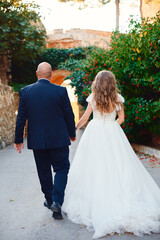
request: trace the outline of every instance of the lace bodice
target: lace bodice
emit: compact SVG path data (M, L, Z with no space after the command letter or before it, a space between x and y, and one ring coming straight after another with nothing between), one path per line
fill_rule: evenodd
M93 109L93 118L97 120L113 121L115 121L116 115L117 115L117 111L121 110L121 106L119 104L113 112L109 113L105 113L101 114L96 108L96 104L93 98L93 93L91 93L86 100L88 103L89 101ZM118 97L121 102L124 102L124 98L119 94L118 93Z

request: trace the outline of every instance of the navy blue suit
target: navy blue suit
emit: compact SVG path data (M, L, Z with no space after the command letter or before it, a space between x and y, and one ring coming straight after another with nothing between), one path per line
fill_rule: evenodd
M67 181L67 176L69 168L69 162L68 158L70 141L70 137L75 138L75 127L74 116L67 92L66 88L51 83L46 79L39 79L36 83L27 86L22 89L20 93L20 100L16 125L15 138L15 143L23 143L23 134L26 121L28 119L27 140L28 148L33 150L42 190L49 204L53 201L59 202L62 206L64 196L64 192ZM53 185L52 180L51 165L56 173Z

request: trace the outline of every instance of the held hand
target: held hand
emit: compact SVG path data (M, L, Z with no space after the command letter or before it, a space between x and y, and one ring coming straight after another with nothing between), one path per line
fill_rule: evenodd
M19 153L21 153L21 148L24 149L24 147L23 143L19 143L21 144L14 144L14 146L15 150Z
M71 136L70 139L73 143L76 139L76 137L72 138Z

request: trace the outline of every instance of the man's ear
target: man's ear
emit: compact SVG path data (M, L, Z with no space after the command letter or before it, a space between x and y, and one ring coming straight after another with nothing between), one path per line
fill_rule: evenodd
M36 75L38 78L38 71L36 71Z

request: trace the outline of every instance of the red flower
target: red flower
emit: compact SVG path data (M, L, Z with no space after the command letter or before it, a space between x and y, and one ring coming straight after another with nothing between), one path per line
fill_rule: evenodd
M152 43L149 45L152 46Z
M106 63L104 63L104 66L106 66Z
M129 101L128 104L129 106Z
M79 70L79 69L80 68L76 69Z
M89 68L89 66L86 67Z
M125 119L127 116L128 115L125 115Z
M118 60L119 59L116 59L116 63Z
M135 112L138 113L138 112L139 111Z
M137 88L139 88L139 85L137 85Z
M140 109L142 106L143 105L139 105Z
M125 84L123 80L123 86Z
M137 81L137 79L134 80Z
M148 65L147 68L148 70Z
M153 82L153 78L152 77L151 82Z
M138 117L135 118L138 119Z
M128 76L131 77L131 75Z
M71 77L71 81L73 78L74 77Z
M125 128L125 125L123 125L123 128Z
M153 116L153 119L155 119L155 116Z
M152 30L152 28L149 29Z

